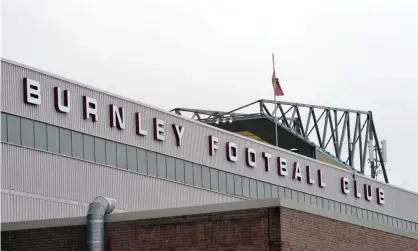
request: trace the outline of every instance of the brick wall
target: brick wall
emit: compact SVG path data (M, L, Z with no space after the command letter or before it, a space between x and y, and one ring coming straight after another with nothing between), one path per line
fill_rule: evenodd
M172 218L164 218L145 221L137 221L107 224L107 235L112 241L113 250L268 250L268 210L257 209L259 210L236 211L235 212L189 216Z
M169 218L112 223L106 224L106 237L111 239L112 245L112 250L204 250L269 250L269 237L268 233L269 221L269 212L275 209L259 209L255 210L247 210L224 213L208 214ZM2 232L2 239L1 250L52 250L84 250L85 226L40 229L6 232Z
M288 251L309 250L368 251L377 250L382 251L389 250L418 251L418 240L411 239L326 218L285 208L271 208L188 216L112 223L106 224L106 238L111 238L113 250L215 250L281 250ZM2 232L1 250L85 250L85 226L73 226L71 227L38 229L6 232Z
M319 216L298 211L286 208L280 208L281 240L283 251L305 250L350 251L391 251L395 250L404 251L418 251L418 240L400 236L376 230L350 224Z

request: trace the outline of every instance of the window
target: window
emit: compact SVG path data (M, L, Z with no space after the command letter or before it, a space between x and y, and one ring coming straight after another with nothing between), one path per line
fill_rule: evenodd
M227 188L226 173L222 171L219 171L219 191L223 193L226 193L227 192Z
M347 214L346 204L342 203L340 203L340 210L341 214Z
M185 183L191 185L193 185L193 167L192 163L186 161L185 164Z
M329 210L329 200L327 199L323 199L323 205L324 209Z
M77 158L82 159L84 158L83 141L83 135L80 133L72 131L71 133L72 149L72 156Z
M184 161L180 159L176 159L175 163L176 165L176 181L183 183L184 183L185 179L184 168Z
M112 141L106 140L106 163L107 165L116 167L117 162L116 151L116 143Z
M309 203L312 205L316 205L317 203L317 199L315 198L318 198L314 195L309 195L310 198Z
M7 115L3 113L1 113L1 141L2 141L6 142L7 140Z
M175 171L175 162L174 158L170 157L166 157L167 169L167 179L174 180L175 180L176 176Z
M243 194L243 196L248 197L246 198L250 197L250 185L249 178L245 177L242 177Z
M274 185L272 185L272 198L278 198L279 196L278 190L278 186Z
M292 192L291 192L292 190L288 188L284 188L284 198L288 199L292 199Z
M356 213L358 218L362 218L363 214L362 216L362 209L360 208L356 208L357 213L356 211ZM324 208L326 208L325 205L325 203L324 204ZM325 199L323 199L324 201L325 202Z
M351 216L352 212L351 207L350 205L345 205L345 211L347 211L342 213L345 213L350 216Z
M148 151L147 152L147 156L148 170L148 174L152 176L157 176L157 166L156 153Z
M204 166L202 166L202 180L203 188L210 189L210 172L208 167Z
M135 148L131 146L127 146L127 169L131 171L137 172L138 170L137 157L137 153L136 148Z
M219 186L218 175L218 171L215 169L211 168L210 171L211 188L211 189L215 191L219 191Z
M26 118L21 118L21 129L22 145L25 146L30 147L34 147L34 124L32 120L24 119Z
M147 160L146 151L142 149L137 149L137 153L138 167L138 172L143 174L147 174L148 173L147 166Z
M341 203L339 202L334 202L335 206L335 212L340 213L341 213Z
M319 208L323 208L323 198L319 197L317 197L317 204L316 204Z
M303 192L297 192L297 198L298 202L303 203L305 202L305 196Z
M117 146L117 167L123 169L127 169L127 149L126 145L118 143Z
M84 156L84 157L86 160L94 162L95 160L95 150L94 137L91 137L93 136L83 134Z
M257 181L257 198L259 199L263 199L265 198L264 189L264 183L261 181Z
M291 198L292 200L297 201L298 201L298 191L294 190L291 190L291 196L292 194ZM302 193L302 202L303 200L304 195L303 194L305 193Z
M255 180L254 179L250 179L250 198L255 199L257 199L257 185Z
M47 143L47 128L46 124L34 121L35 142L35 148L43 150L48 150Z
M285 191L284 187L279 186L278 189L279 194L279 198L285 198L286 196L285 195Z
M16 144L21 144L21 121L19 117L8 115L7 118L7 126L8 142L10 142Z
M59 129L59 145L60 153L64 155L71 156L72 156L71 139L71 131L66 129L60 128Z
M198 187L202 187L202 170L201 166L197 164L193 164L194 181L194 185Z
M272 197L272 188L271 184L266 183L264 184L265 190L265 198L267 199Z
M227 182L227 193L230 194L235 194L234 188L235 190L234 182L234 178L233 174L229 173L226 174Z
M239 196L242 196L243 195L242 182L242 177L239 175L234 175L235 190L235 194Z
M95 158L96 162L103 164L106 164L106 143L104 139L98 138L94 138L95 146ZM49 138L48 139L49 141ZM49 145L48 146L49 148Z
M164 155L158 154L157 155L157 175L158 177L167 178L167 172L166 161L166 157Z

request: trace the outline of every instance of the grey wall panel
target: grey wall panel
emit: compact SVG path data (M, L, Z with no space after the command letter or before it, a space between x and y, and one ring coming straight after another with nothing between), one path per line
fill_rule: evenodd
M84 216L87 211L88 204L76 203L72 203L58 200L53 198L49 198L41 196L26 194L21 192L9 191L6 189L2 189L1 196L1 219L2 223L6 222L21 221L27 221L37 219L45 219L56 218L71 217Z
M260 180L280 185L308 193L401 218L418 222L418 215L415 210L418 206L418 194L407 191L361 176L356 175L356 179L360 185L371 184L374 192L377 187L384 188L386 201L384 206L377 204L375 193L372 201L367 201L363 198L354 198L353 191L348 195L342 195L340 181L342 176L352 180L353 173L347 170L340 169L318 161L306 158L296 154L209 126L139 103L121 98L74 82L11 63L2 62L3 79L2 106L3 111L90 134L137 146L183 159ZM315 175L318 169L322 170L327 187L323 188L307 185L305 179L301 182L293 180L290 176L284 178L277 176L277 168L274 161L273 168L267 173L264 169L261 153L265 151L272 154L273 158L280 157L286 158L290 166L296 161L300 163L303 171L306 165L310 165ZM22 81L25 76L40 82L42 93L42 104L38 106L32 106L24 104L23 99ZM67 114L57 113L54 108L53 96L53 90L55 86L71 91L71 112ZM99 121L95 123L83 120L82 113L82 95L87 95L98 100L99 112ZM126 116L126 129L122 131L109 127L109 103L124 107ZM151 122L154 117L164 120L166 124L166 140L162 142L154 141ZM226 161L225 143L231 141L239 146L238 162L234 163ZM245 163L245 147L254 148L257 152L257 168L248 168ZM148 136L144 137L135 135L135 112L141 112L144 127L148 130ZM176 146L176 140L170 124L174 123L186 127L181 148ZM219 139L219 149L215 156L209 156L208 135L216 135Z
M127 171L91 163L50 153L8 144L2 144L2 188L75 201L89 204L97 195L105 196L117 199L117 207L122 210L135 211L177 207L237 201L242 199L226 195L191 187L157 178L145 176Z
M1 222L27 221L34 220L57 218L85 216L87 212L89 203L84 203L52 197L6 189L1 189ZM127 212L127 211L116 208L112 213L116 213Z

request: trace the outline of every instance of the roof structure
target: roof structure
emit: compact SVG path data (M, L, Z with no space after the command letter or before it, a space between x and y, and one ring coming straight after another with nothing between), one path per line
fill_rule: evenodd
M275 124L282 134L278 133L278 147L289 148L289 144L281 145L281 139L284 131L294 136L292 141L298 139L314 147L320 152L347 168L355 170L360 173L376 179L381 172L385 182L389 184L381 143L378 138L372 112L297 103L261 99L237 108L227 112L184 108L175 108L170 111L183 116L229 130L227 125L244 121L257 120L258 125L263 128L267 128L267 124L261 125L267 120L271 123ZM274 126L268 132L271 140L262 139L274 145L276 140ZM246 130L236 133L245 134ZM306 153L302 155L313 157ZM373 156L369 158L372 151Z

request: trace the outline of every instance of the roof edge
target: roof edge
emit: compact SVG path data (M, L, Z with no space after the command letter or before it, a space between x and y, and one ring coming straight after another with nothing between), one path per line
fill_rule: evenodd
M186 207L154 210L133 212L115 213L108 215L105 220L106 223L130 221L183 216L215 213L267 208L280 207L294 210L319 216L355 225L385 232L418 240L418 233L411 232L380 223L362 220L351 216L339 213L327 211L317 207L307 204L284 199L275 198L273 199L251 200L214 204ZM78 217L40 220L31 221L11 222L1 224L2 231L14 231L32 229L77 226L86 225L86 216Z

